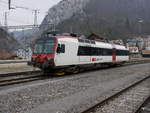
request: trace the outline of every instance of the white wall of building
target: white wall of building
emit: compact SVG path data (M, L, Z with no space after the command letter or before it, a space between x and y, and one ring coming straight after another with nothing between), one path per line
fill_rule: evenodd
M30 60L32 55L32 51L31 48L27 48L25 49L18 49L16 52L17 56L24 59Z

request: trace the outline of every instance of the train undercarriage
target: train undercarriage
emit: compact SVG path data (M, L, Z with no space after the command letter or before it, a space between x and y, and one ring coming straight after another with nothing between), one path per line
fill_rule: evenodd
M67 74L76 74L80 72L83 72L89 70L93 70L97 69L104 68L114 67L121 66L125 63L127 62L117 62L115 63L103 63L91 64L79 65L63 66L57 66L59 67L53 66L47 66L49 67L41 66L40 64L40 67L38 63L38 65L34 65L34 66L39 68L43 71L44 75L48 75L52 74L54 75L61 76Z

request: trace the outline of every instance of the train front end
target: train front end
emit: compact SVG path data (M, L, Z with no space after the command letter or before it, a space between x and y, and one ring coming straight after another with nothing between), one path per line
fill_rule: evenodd
M42 38L37 40L34 46L33 54L32 55L31 64L35 67L37 67L43 70L49 69L47 70L49 70L55 67L54 59L56 51L57 41L55 37L45 37L47 38Z

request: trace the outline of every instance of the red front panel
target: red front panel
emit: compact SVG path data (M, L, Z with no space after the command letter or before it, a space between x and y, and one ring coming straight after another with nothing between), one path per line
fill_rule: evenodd
M45 61L45 59L50 59L54 58L54 54L34 54L33 53L32 58L36 59L36 62L41 62L41 63Z
M48 59L53 59L55 56L58 43L57 39L55 39L54 42L55 43L53 49L53 53L49 54L43 54L45 53L38 54L34 54L33 52L32 57L34 59L36 59L36 62L40 62L43 63L46 59L50 60Z

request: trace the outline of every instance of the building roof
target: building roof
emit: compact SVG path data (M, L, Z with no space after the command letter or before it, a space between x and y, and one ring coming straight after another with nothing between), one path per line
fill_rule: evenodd
M87 38L92 40L95 39L108 40L108 38L104 37L104 36L93 33L92 34L87 37Z

